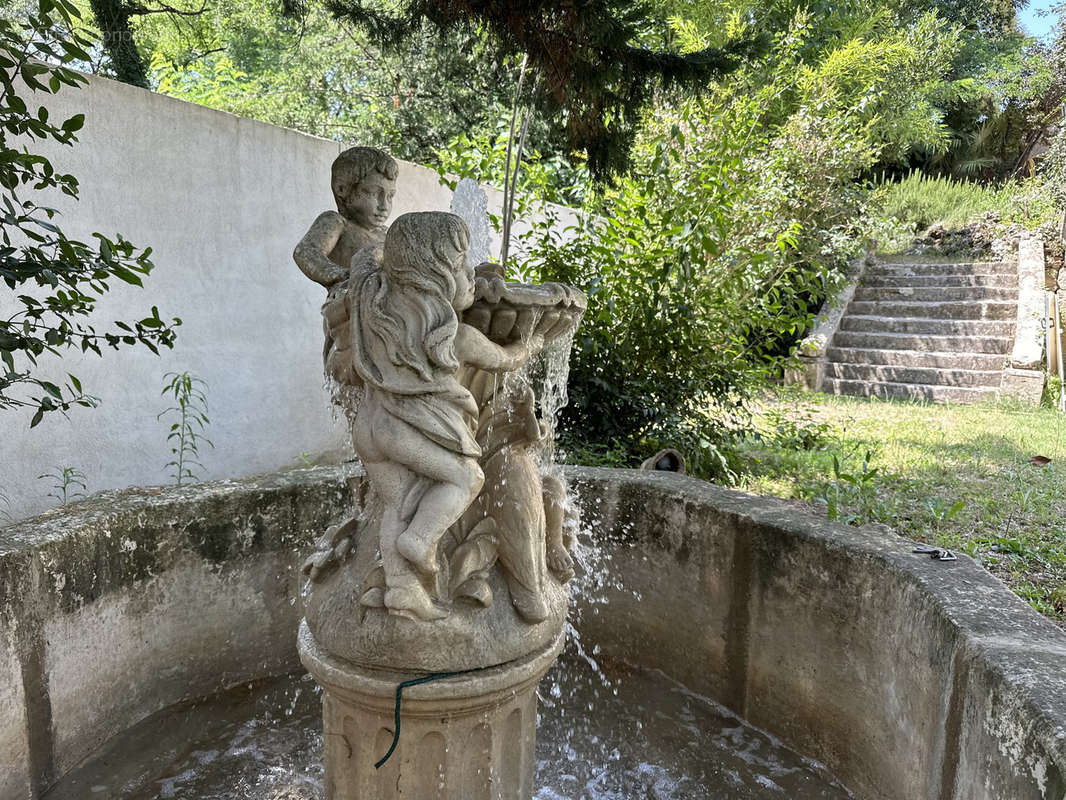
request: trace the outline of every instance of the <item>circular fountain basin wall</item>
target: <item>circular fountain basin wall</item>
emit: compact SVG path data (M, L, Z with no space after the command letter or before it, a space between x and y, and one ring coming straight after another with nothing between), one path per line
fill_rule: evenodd
M721 702L799 751L821 761L860 798L949 800L1063 800L1066 793L1066 636L967 558L948 564L911 553L912 544L880 529L854 529L809 517L784 505L669 473L571 468L567 470L597 567L589 581L600 585L574 598L574 622L586 647L662 672ZM362 475L351 467L302 470L183 488L109 492L0 530L0 798L36 798L110 739L170 705L245 682L299 669L295 632L302 613L300 565L313 540L363 494Z

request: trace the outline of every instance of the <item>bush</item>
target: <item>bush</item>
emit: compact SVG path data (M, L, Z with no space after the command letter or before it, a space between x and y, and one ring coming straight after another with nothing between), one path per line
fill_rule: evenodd
M800 336L823 297L835 287L854 242L863 194L850 180L871 159L871 151L844 118L831 121L800 113L775 130L760 129L771 96L769 92L752 97L734 96L717 105L690 102L670 115L664 113L638 153L635 173L601 195L593 213L563 237L542 226L520 269L540 280L558 280L583 288L590 303L571 358L570 405L563 411L561 431L565 447L588 452L599 443L613 442L612 453L624 450L633 465L665 445L682 450L692 473L729 480L735 471L734 435L747 426L746 398L780 367L780 339Z
M150 248L139 250L119 234L113 239L95 232L93 245L67 237L58 226L57 210L40 204L42 190L52 190L77 199L79 188L76 177L56 171L48 158L29 150L38 143L50 141L73 146L85 119L82 113L61 121L50 116L47 107L37 105L37 99L86 82L86 78L65 65L89 60L92 43L79 32L79 9L69 0L38 0L37 9L18 22L0 17L0 200L5 211L0 229L0 277L9 292L0 321L0 410L32 408L31 428L40 422L46 413L96 405L97 399L84 390L78 378L72 375L63 387L43 378L38 360L45 354L58 356L69 350L102 354L103 349L142 344L153 352L173 345L178 318L167 324L153 306L150 315L138 321L115 321L110 329L99 330L91 323L98 300L116 280L141 287L143 277L151 271Z
M928 81L946 74L959 32L930 14L901 31L884 18L852 20L800 11L778 37L771 56L749 64L697 100L662 96L657 110L648 113L633 152L633 172L612 185L588 192L580 222L562 235L542 221L517 251L517 269L524 278L571 283L585 291L590 303L572 352L568 406L562 413L560 433L568 452L635 465L665 445L683 451L691 473L728 480L736 473L735 442L751 426L747 406L754 391L779 372L792 344L802 336L823 299L841 285L847 261L863 245L868 188L860 179L882 155L897 156L915 146L938 147L946 137L927 90ZM677 30L689 51L708 45L691 25ZM478 165L484 175L496 156Z

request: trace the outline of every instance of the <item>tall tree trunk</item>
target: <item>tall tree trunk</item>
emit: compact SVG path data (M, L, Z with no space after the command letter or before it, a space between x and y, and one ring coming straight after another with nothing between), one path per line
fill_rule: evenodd
M118 80L126 83L144 88L149 88L146 66L137 49L129 22L131 14L129 9L122 0L90 0L90 5L102 35L102 44L110 57Z

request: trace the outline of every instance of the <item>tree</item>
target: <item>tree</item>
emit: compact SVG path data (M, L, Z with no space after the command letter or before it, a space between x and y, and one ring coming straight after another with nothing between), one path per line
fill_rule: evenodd
M745 425L746 408L768 375L778 374L792 343L803 334L823 298L840 285L846 261L862 245L868 192L862 177L885 153L905 153L915 145L935 146L945 134L927 84L945 81L960 31L931 13L899 29L883 11L855 2L850 14L828 17L801 9L776 36L772 51L717 82L710 91L676 104L659 103L647 113L633 152L634 168L611 187L590 195L579 229L564 237L545 227L526 244L523 271L538 280L559 280L584 289L589 306L573 344L567 405L560 418L563 446L600 455L606 446L609 463L637 463L666 445L682 450L692 474L729 479L733 435ZM682 48L699 50L708 42L699 25L677 22Z
M152 76L161 92L206 105L318 135L381 147L398 157L424 163L434 161L438 150L458 133L493 126L513 93L498 78L499 71L511 71L476 31L450 33L444 40L428 29L412 37L404 48L387 54L349 24L334 20L319 6L308 7L298 19L278 15L268 3L218 0L202 18L177 21L162 16L140 21L136 35L151 59ZM541 148L546 146L539 130L534 134Z
M198 9L182 9L158 2L151 6L125 0L88 0L100 32L102 44L110 59L112 68L118 80L147 89L149 85L147 66L138 49L131 24L131 19L157 14L173 16L196 16L204 13L207 7L206 2Z
M141 344L156 353L159 346L172 347L178 318L167 325L153 306L150 316L134 322L116 321L113 328L98 332L88 320L99 297L107 292L113 279L140 286L142 276L151 272L150 249L139 250L119 234L113 239L95 232L95 246L67 237L54 221L58 212L39 203L40 191L53 190L77 199L79 184L73 175L57 173L46 156L30 152L28 145L45 139L72 146L85 119L81 113L59 122L52 120L45 106L34 108L23 95L50 94L85 83L85 78L65 65L75 61L87 61L90 43L77 29L80 14L71 0L39 0L37 9L22 22L0 19L0 266L0 276L12 295L0 297L0 364L0 409L35 408L30 427L37 425L47 412L97 404L74 375L63 388L38 376L38 358L45 353L58 354L70 348L102 354L102 348Z
M591 0L559 3L555 0L520 0L506 4L488 0L405 0L394 15L364 0L326 0L326 6L339 18L350 21L366 30L373 41L388 49L403 46L427 24L443 34L459 30L484 29L502 55L523 55L532 73L531 90L523 101L539 109L547 119L559 119L570 151L585 153L592 176L602 179L625 172L643 111L660 88L694 89L707 86L711 80L733 70L763 44L758 38L745 38L683 54L669 47L672 39L668 22L660 9L642 0Z

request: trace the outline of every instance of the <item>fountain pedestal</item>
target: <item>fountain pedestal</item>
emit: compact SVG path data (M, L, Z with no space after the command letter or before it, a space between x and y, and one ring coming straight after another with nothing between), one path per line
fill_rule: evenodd
M324 736L326 800L526 800L532 796L538 680L548 671L562 648L563 636L528 656L491 668L475 670L405 688L400 713L401 733L394 753L379 769L374 766L388 751L395 734L396 688L402 682L418 678L422 674L393 672L357 666L329 655L319 647L305 622L300 628L299 647L303 663L324 691Z

